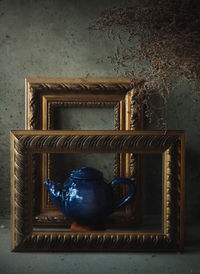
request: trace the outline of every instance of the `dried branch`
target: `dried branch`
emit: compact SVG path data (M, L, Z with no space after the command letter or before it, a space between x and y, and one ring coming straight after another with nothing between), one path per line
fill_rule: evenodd
M138 101L141 107L145 106L146 110L145 114L150 120L156 108L150 103L155 90L161 97L162 105L166 106L169 95L173 90L174 82L174 78L180 78L187 81L191 87L191 90L195 93L197 101L199 101L200 95L200 1L196 0L141 0L137 4L131 3L123 7L104 10L94 24L89 27L93 30L104 31L107 35L108 39L118 39L121 44L113 56L109 56L110 62L114 64L117 71L122 68L125 70L125 74L131 78L133 87L136 79L140 78L145 79L138 89ZM163 113L159 110L159 119L164 123Z

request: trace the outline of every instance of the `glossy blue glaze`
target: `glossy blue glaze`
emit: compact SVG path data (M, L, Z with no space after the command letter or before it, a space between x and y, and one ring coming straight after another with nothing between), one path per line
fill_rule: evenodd
M50 197L55 206L63 212L70 220L75 221L81 224L88 224L99 223L103 221L106 217L114 211L125 205L134 196L135 190L134 185L129 179L125 178L117 178L112 181L111 184L106 183L103 177L103 174L98 170L91 167L83 167L79 169L72 171L68 180L64 183L57 183L50 180L45 181L44 183L50 195ZM116 208L114 205L113 192L113 188L117 183L121 183L129 185L130 189L130 193Z

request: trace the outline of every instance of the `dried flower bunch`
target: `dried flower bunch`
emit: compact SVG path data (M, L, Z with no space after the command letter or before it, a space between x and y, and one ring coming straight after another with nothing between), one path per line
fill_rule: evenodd
M94 24L89 29L102 31L108 34L108 39L119 39L120 45L113 56L109 57L111 62L115 65L115 69L124 68L126 75L132 79L132 83L138 90L138 94L136 99L138 108L145 106L145 115L151 120L152 115L155 110L160 118L160 125L164 125L163 108L159 106L155 106L152 100L156 93L160 96L162 103L162 107L166 105L168 97L177 79L187 81L197 96L198 99L200 95L200 0L143 0L133 3L129 2L126 6L104 10ZM135 84L138 78L144 79L139 86Z

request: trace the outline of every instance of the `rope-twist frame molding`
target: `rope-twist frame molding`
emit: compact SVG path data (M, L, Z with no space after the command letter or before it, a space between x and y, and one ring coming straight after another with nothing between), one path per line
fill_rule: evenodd
M181 131L168 131L170 132L154 131L137 132L129 131L77 131L77 133L66 131L59 132L51 131L13 131L11 134L11 182L12 186L11 190L12 194L12 251L19 251L120 251L181 250L183 247L183 211L184 189L184 133ZM163 154L163 188L162 231L137 232L117 231L118 232L106 231L93 232L45 231L35 231L33 225L33 220L35 207L33 199L34 193L34 182L32 179L32 156L36 153L48 153L46 152L59 153L75 152L88 153L98 152L101 153L108 152L123 153L148 153L157 152Z

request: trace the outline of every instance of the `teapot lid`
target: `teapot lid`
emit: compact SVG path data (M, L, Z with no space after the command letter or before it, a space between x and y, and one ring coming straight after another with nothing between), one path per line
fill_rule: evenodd
M71 172L70 177L74 179L101 179L103 176L102 172L101 172L98 170L94 168L90 167L81 167L80 169L74 170Z

